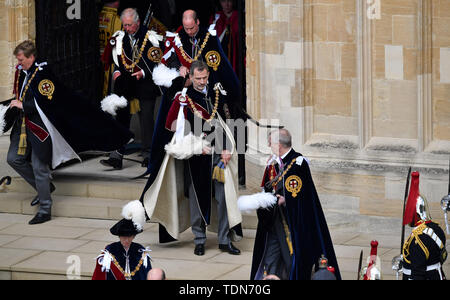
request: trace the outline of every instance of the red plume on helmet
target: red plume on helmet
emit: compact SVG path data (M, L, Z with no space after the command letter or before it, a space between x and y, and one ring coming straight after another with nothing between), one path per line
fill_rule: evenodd
M408 197L404 216L403 225L405 225L409 224L415 220L417 200L420 194L419 191L419 176L420 176L419 172L413 172L411 175L411 182L410 191Z

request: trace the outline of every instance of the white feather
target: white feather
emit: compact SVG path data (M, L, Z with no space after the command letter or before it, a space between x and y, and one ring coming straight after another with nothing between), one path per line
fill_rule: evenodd
M153 80L156 85L168 87L168 88L172 86L172 81L176 78L180 76L179 72L175 69L170 69L163 64L157 64L159 65L155 67L153 71Z
M142 204L139 200L134 200L125 205L122 210L122 215L125 219L130 220L133 222L137 230L142 231L145 224L146 223L145 210Z
M1 136L5 133L3 132L6 125L5 116L7 109L8 111L8 106L2 105L0 105L0 136Z
M242 211L249 213L255 210L262 208L267 208L271 207L276 204L277 200L276 196L270 193L266 193L262 192L257 194L240 196L238 200L238 208Z
M166 145L165 149L168 154L177 159L182 160L188 159L195 155L200 155L205 147L210 147L210 143L207 141L190 133L184 137L181 142L177 143L173 142Z
M123 108L127 106L127 99L122 96L120 98L119 96L115 94L111 94L101 101L101 107L104 112L106 112L115 117L117 113L116 112L119 108Z

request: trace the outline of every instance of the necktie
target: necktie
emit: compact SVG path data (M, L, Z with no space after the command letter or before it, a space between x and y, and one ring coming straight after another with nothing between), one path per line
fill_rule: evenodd
M283 162L284 161L280 158L282 157L279 157L280 165L280 172L283 172L285 165Z

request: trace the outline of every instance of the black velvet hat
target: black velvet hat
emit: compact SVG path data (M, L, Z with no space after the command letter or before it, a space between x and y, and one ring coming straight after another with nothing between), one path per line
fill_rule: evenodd
M123 219L116 223L110 230L111 234L118 236L131 236L139 234L143 231L143 227L145 223L145 212L144 208L139 200L134 201L130 202L123 208L122 213Z
M131 220L123 219L118 222L111 228L110 229L111 234L118 236L131 236L136 235L142 232L142 230L138 231Z

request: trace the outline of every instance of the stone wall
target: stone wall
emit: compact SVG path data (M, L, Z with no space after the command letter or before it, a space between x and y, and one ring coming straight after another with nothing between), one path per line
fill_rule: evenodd
M0 86L0 100L4 100L11 97L14 77L14 68L16 64L16 60L12 53L17 45L24 40L29 39L35 40L35 9L33 0L0 0Z
M400 216L408 166L421 172L421 190L431 203L437 217L443 218L438 203L447 192L450 151L450 0L250 0L246 2L247 20L247 75L248 111L263 122L281 123L293 133L295 147L310 159L314 177L325 206L332 209L386 216ZM249 160L263 164L268 150L265 139L266 130L251 126Z
M448 179L448 161L450 154L450 0L246 0L247 83L247 105L249 113L263 122L285 125L293 134L295 148L309 158L320 197L326 209L384 216L400 216L408 166L421 172L421 191L429 200L436 216L442 217L438 202L447 191ZM12 54L14 47L23 40L35 38L34 0L0 0L0 100L11 96L15 60ZM257 128L250 124L248 161L263 166L269 150L266 144L267 130Z

